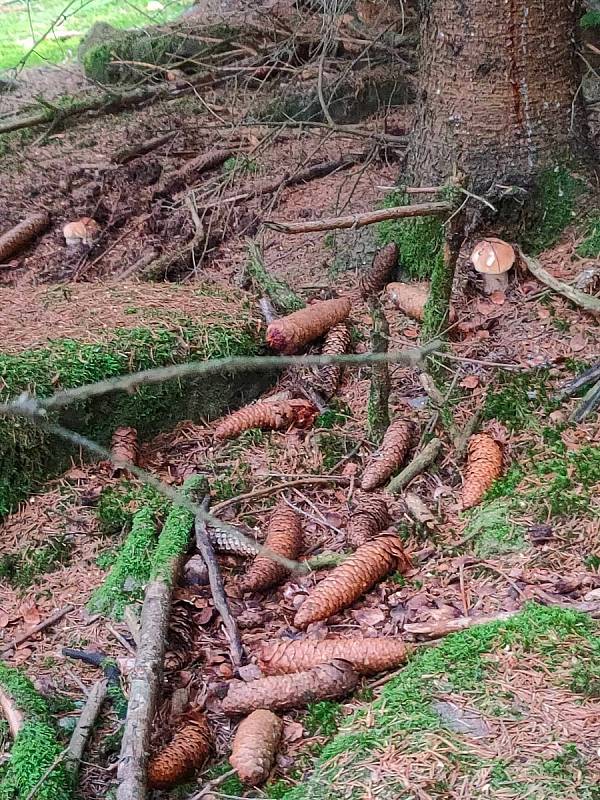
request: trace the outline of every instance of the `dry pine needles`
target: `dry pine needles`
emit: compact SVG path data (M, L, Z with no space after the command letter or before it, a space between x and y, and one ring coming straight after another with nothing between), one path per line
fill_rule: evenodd
M395 568L402 572L410 568L410 561L397 535L391 532L382 534L360 547L341 564L330 572L309 594L295 615L294 622L295 627L303 629L313 622L326 619L350 605L390 571Z
M417 425L410 420L398 419L391 423L384 435L381 446L374 454L365 468L361 482L361 489L369 491L383 484L400 468L411 449L415 446L417 437Z
M470 508L479 504L490 487L502 475L503 452L501 446L493 437L486 433L472 435L469 441L465 476L462 491L462 505L464 509Z
M351 300L347 297L316 302L294 313L271 322L267 329L266 339L269 346L276 351L287 354L297 353L311 342L321 337L331 328L347 318L351 309Z
M236 732L232 745L232 752L229 760L242 782L252 786L260 785L266 781L270 773L274 763L283 728L282 721L271 711L264 709L257 709L241 722Z
M264 643L259 654L259 665L262 672L266 675L286 674L307 670L319 664L338 658L348 660L359 674L372 674L393 669L406 661L408 650L404 642L399 638L375 637L359 639L292 640Z
M203 765L210 755L212 741L209 727L204 715L197 713L185 723L175 735L170 743L151 759L148 766L148 784L150 788L159 788L166 789L184 781Z
M286 505L282 503L275 508L270 520L265 545L270 550L290 560L296 560L302 551L303 543L302 528L298 514ZM258 555L245 576L240 582L241 591L252 592L263 591L277 585L286 578L289 573L288 569L282 564L277 562L265 555Z
M336 659L329 663L321 664L309 670L289 675L271 676L248 682L234 680L230 682L227 694L221 703L224 713L231 716L248 714L257 709L280 710L302 707L317 700L331 699L345 695L355 688L360 678L348 661Z

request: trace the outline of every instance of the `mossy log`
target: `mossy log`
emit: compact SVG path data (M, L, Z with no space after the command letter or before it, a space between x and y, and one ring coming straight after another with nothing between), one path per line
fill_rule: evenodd
M262 352L260 325L253 315L250 302L241 294L227 298L173 286L150 287L122 284L118 286L70 288L68 297L46 289L33 295L28 307L31 323L28 332L30 347L19 349L23 334L19 315L15 313L13 330L8 312L0 352L1 401L27 391L45 397L62 388L74 387L147 368L234 355L249 356ZM117 426L134 426L143 441L183 419L216 418L229 408L253 400L267 385L271 377L262 373L247 373L234 376L225 374L205 379L189 379L145 386L130 394L110 394L74 405L51 416L62 424L106 446ZM0 419L0 516L6 514L47 479L64 471L73 455L73 448L24 418ZM2 290L0 296L4 308L22 305L11 290ZM63 331L65 335L48 340L48 331ZM103 314L101 309L110 309L110 314Z

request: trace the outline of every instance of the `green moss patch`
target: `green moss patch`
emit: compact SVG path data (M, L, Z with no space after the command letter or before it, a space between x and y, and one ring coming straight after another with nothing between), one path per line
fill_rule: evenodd
M398 247L401 268L406 279L417 280L429 279L436 268L443 270L444 264L444 232L442 220L434 216L429 216L402 220L388 220L378 223L377 234L381 244L395 243ZM381 205L382 209L409 204L409 197L401 190L387 195Z
M39 575L53 571L64 565L69 563L73 543L63 535L51 536L44 546L28 546L21 551L0 556L0 579L5 580L13 586L23 588L29 586Z
M0 768L0 800L25 800L30 797L34 787L40 786L35 793L36 800L69 800L72 796L73 782L72 775L67 766L61 760L65 746L59 742L46 701L37 693L29 680L20 672L0 662L0 686L12 697L20 711L24 714L25 722L12 745L9 762Z
M584 258L596 259L600 258L600 216L596 216L589 219L586 225L583 239L577 248L577 254Z
M25 390L45 397L60 389L73 387L154 367L229 356L252 356L262 351L260 330L246 309L232 306L230 317L223 312L219 323L204 324L184 315L172 316L165 312L166 319L158 319L146 327L118 328L98 343L82 342L72 339L57 339L42 347L29 349L19 353L0 353L0 401L17 396ZM237 376L225 374L211 377L210 381L194 378L142 387L132 394L118 393L106 395L70 406L52 419L106 446L117 426L128 425L135 426L141 439L146 439L184 419L215 418L231 405L252 399L267 385L269 375L248 373ZM10 511L45 479L60 473L67 467L73 452L72 447L23 418L0 420L0 517Z
M408 800L420 785L436 800L451 796L460 786L467 796L478 797L481 786L488 786L481 796L502 797L501 789L535 787L537 792L527 796L565 798L575 796L592 800L595 781L593 744L587 742L579 724L579 741L569 741L548 721L542 730L536 729L537 742L544 735L553 758L527 747L531 740L529 717L540 717L534 699L524 707L522 698L531 692L526 678L521 675L521 692L510 692L511 685L504 673L509 662L549 687L569 701L569 688L562 682L573 657L588 658L597 653L597 627L586 615L531 604L509 622L487 624L450 636L434 648L419 651L400 674L384 686L377 700L352 715L322 752L310 775L305 777L296 788L282 795L288 800L322 800L341 793L348 800L363 798L366 785L374 788L380 800ZM511 736L524 736L524 746L505 758L493 754L493 739L502 735L494 719L511 721ZM578 699L573 696L571 708L579 715ZM487 732L487 738L476 737L483 727ZM410 774L410 788L404 779Z
M521 236L521 241L526 251L534 255L556 244L565 228L573 221L576 197L582 192L583 185L566 167L557 167L543 173L539 178L536 188L528 203Z

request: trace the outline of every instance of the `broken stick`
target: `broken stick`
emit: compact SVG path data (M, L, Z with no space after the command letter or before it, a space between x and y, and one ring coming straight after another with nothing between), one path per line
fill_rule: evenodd
M385 220L407 218L420 216L441 215L451 212L454 208L451 203L443 201L435 201L435 202L395 207L337 217L326 218L307 222L298 222L292 223L272 221L265 221L265 225L277 231L288 234L307 233L336 229L358 228L380 222Z
M562 295L576 305L588 312L594 314L600 314L600 300L592 295L587 294L557 279L541 266L537 260L526 255L519 248L519 254L529 270L538 280L556 292Z
M32 636L50 626L64 617L68 613L74 609L73 605L69 604L61 609L58 609L31 629L16 637L6 645L0 649L0 656L4 657L9 652L14 649L20 644L26 641Z
M231 614L226 597L218 563L208 533L205 521L197 516L195 523L196 546L204 560L208 570L209 582L214 604L222 619L229 641L232 662L237 667L241 666L244 660L244 653L237 624ZM206 496L201 504L205 512L208 508L210 498Z
M38 235L44 231L50 223L50 218L47 212L43 211L44 212L34 213L18 224L0 236L0 263L4 262L11 256L16 253L28 244Z
M438 438L433 438L426 446L387 486L386 491L390 493L395 493L400 491L406 486L418 475L434 463L438 456L442 446L442 441Z
M92 687L72 735L67 749L66 760L71 772L76 776L87 743L108 691L108 678L102 678Z

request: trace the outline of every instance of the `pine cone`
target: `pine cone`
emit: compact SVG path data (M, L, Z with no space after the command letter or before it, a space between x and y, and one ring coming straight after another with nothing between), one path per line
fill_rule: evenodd
M158 753L150 759L148 767L148 788L167 789L189 778L195 770L199 769L209 757L211 748L211 735L205 716L198 714L183 725L181 729L176 733L171 742Z
M406 315L416 320L421 321L423 320L425 305L428 299L430 291L430 286L429 282L408 283L394 282L387 285L386 291L392 302L396 307ZM456 310L451 306L449 316L449 321L454 322L456 318Z
M314 376L309 379L310 385L326 400L330 399L335 393L340 383L343 370L343 366L339 364L330 364L317 369ZM349 350L351 342L350 332L346 323L342 322L331 328L325 338L321 351L321 355L343 355Z
M347 318L351 309L351 300L347 297L314 303L298 311L274 321L268 326L266 338L269 346L276 351L288 354L296 353L306 345L322 336L331 328Z
M416 445L417 427L411 420L399 419L391 423L384 435L381 447L372 457L365 469L361 483L361 488L366 491L371 490L382 484L400 468L408 453Z
M405 572L410 566L410 561L403 548L401 541L395 533L384 533L360 547L341 564L331 571L309 594L295 615L294 624L296 628L305 628L311 623L326 619L350 605L390 571L394 568Z
M196 627L193 616L193 608L188 602L174 601L169 620L167 643L164 668L166 673L182 669L189 661L193 651Z
M245 407L224 418L218 425L215 431L216 438L221 439L233 438L239 436L242 432L254 428L278 430L294 425L303 428L312 424L318 411L311 404L304 400L290 400L288 401L262 401Z
M357 505L350 518L347 533L347 540L350 546L355 549L361 546L371 539L378 533L388 527L390 523L390 519L386 502L382 497L372 495L360 494L357 499Z
M281 720L270 711L262 709L255 710L245 719L239 725L232 744L232 753L229 760L239 777L244 783L254 786L261 784L266 781L273 766L278 746L281 738L283 727Z
M288 675L271 676L248 682L234 680L230 682L228 692L222 703L222 710L228 715L247 714L257 709L281 710L302 707L314 701L339 697L348 693L358 684L359 675L346 660L336 659L329 663L319 665L310 670Z
M302 551L303 541L302 529L299 517L294 511L284 504L280 504L275 509L270 519L265 546L274 552L291 560L296 560ZM250 592L263 591L278 584L286 578L289 573L288 569L282 564L264 555L258 555L245 576L240 582L240 587L243 591Z
M4 263L7 259L26 245L36 236L47 228L50 222L50 216L45 212L41 212L32 214L20 223L0 236L0 263Z
M502 473L503 452L501 447L489 434L481 433L472 436L469 441L466 472L462 492L462 505L464 509L470 508L479 504L487 491Z
M119 427L113 434L111 442L111 452L114 458L118 460L127 460L137 465L139 451L138 447L137 430L132 427ZM120 475L125 472L125 468L120 466L115 465L112 472L114 476Z
M227 552L243 556L255 556L262 547L258 542L246 541L236 536L233 532L216 527L208 526L207 531L210 542L216 550L223 552ZM240 531L248 539L253 540L253 532L249 529L245 529Z
M396 267L398 259L398 249L396 243L389 243L377 252L370 268L360 275L359 280L359 287L363 298L365 299L372 295L380 292L388 282L395 267Z
M259 665L262 672L266 675L287 674L310 669L319 664L338 658L348 660L359 674L374 674L392 669L405 662L409 650L400 638L376 637L360 639L291 640L263 644L259 656Z

